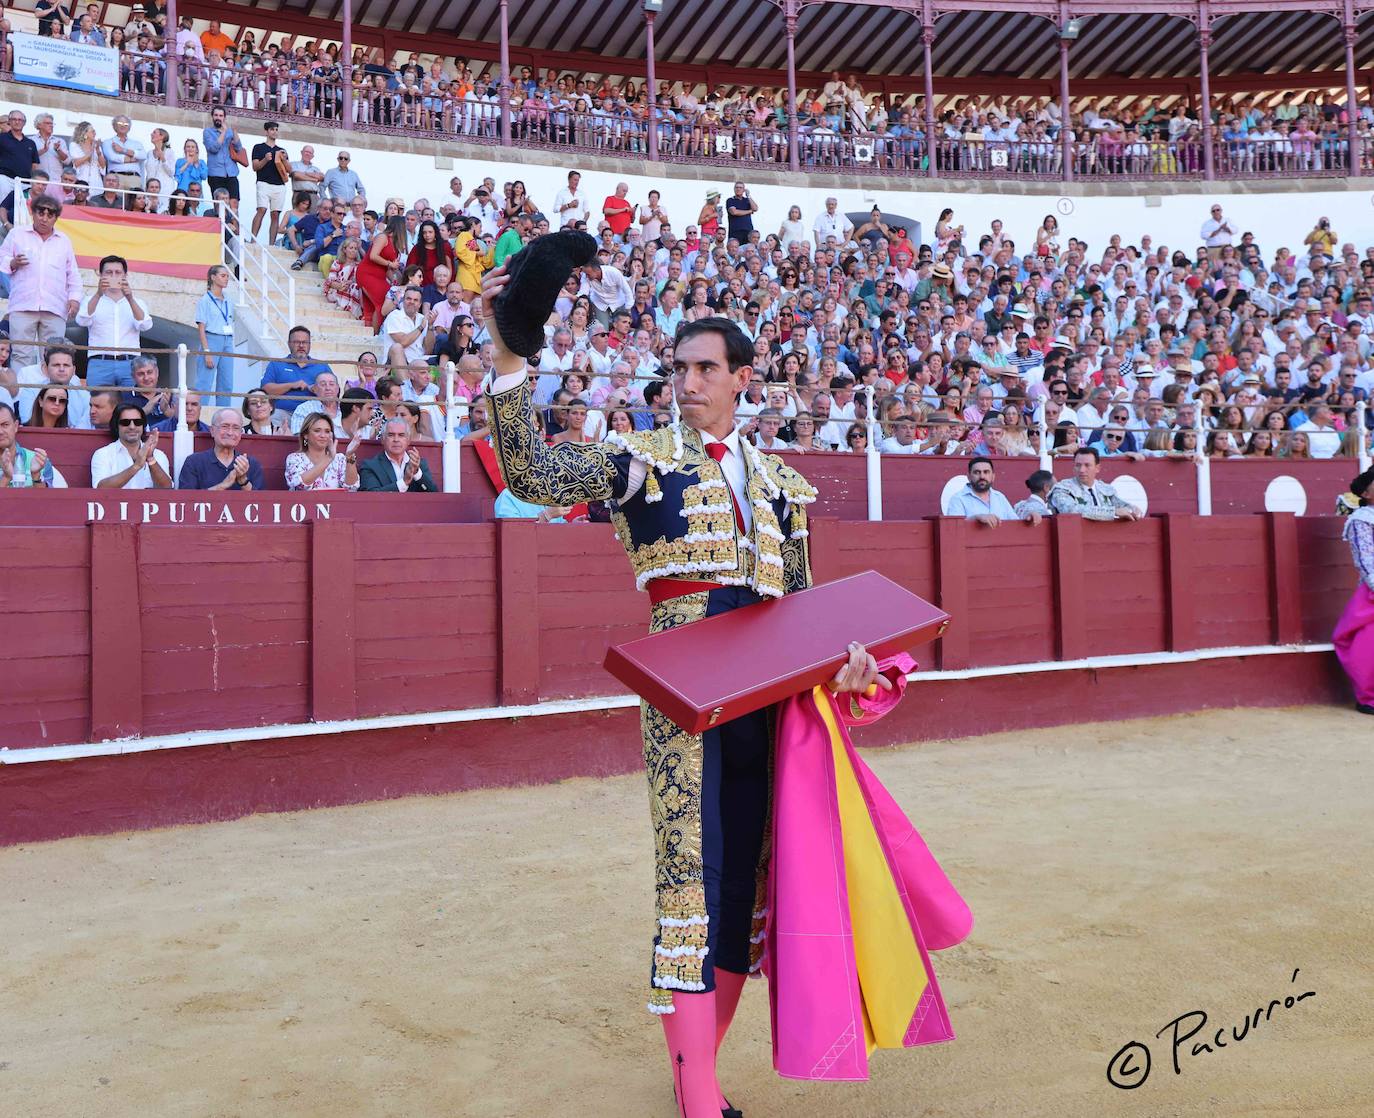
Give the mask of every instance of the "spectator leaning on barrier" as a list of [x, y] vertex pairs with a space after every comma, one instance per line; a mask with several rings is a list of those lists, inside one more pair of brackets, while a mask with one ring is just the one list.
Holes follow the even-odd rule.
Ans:
[[94, 452], [91, 461], [91, 485], [96, 488], [130, 489], [173, 488], [167, 456], [158, 448], [159, 434], [155, 431], [146, 431], [147, 421], [142, 409], [135, 404], [121, 404], [116, 407], [109, 423], [109, 430], [113, 441]]
[[56, 472], [49, 461], [46, 451], [40, 448], [31, 451], [19, 445], [16, 440], [19, 424], [15, 411], [7, 404], [0, 403], [0, 488], [53, 487], [63, 487], [56, 480]]
[[409, 424], [400, 417], [386, 421], [382, 433], [383, 452], [363, 462], [359, 471], [361, 490], [367, 492], [438, 492], [427, 465], [410, 443]]
[[231, 406], [228, 394], [233, 391], [235, 370], [234, 335], [236, 308], [228, 293], [231, 272], [223, 265], [215, 265], [208, 268], [205, 292], [197, 302], [194, 315], [203, 354], [197, 355], [194, 373], [194, 387], [209, 399], [212, 406]]
[[319, 374], [332, 371], [327, 364], [315, 361], [310, 357], [311, 333], [307, 327], [297, 325], [288, 332], [289, 358], [268, 363], [260, 385], [273, 399], [276, 410], [274, 419], [289, 426], [291, 414], [301, 403], [311, 398], [310, 393]]
[[997, 527], [1001, 521], [1017, 519], [1016, 513], [1004, 494], [994, 488], [995, 473], [992, 461], [982, 455], [972, 458], [967, 469], [968, 481], [964, 488], [952, 496], [945, 510], [946, 515], [961, 516], [989, 527]]
[[211, 449], [191, 454], [183, 463], [178, 479], [178, 488], [189, 490], [228, 490], [252, 491], [263, 489], [263, 474], [260, 464], [249, 455], [235, 453], [243, 435], [244, 427], [242, 416], [233, 409], [223, 408], [216, 412], [210, 429], [215, 443]]
[[123, 257], [111, 255], [101, 259], [98, 265], [96, 290], [76, 314], [76, 324], [88, 328], [87, 383], [92, 387], [110, 385], [133, 387], [131, 367], [141, 343], [141, 335], [152, 328], [153, 318], [135, 296], [128, 277], [128, 263]]
[[39, 359], [38, 345], [65, 340], [66, 323], [76, 314], [82, 291], [81, 277], [70, 239], [55, 227], [62, 208], [60, 203], [48, 195], [40, 194], [29, 200], [34, 224], [26, 228], [13, 228], [0, 247], [0, 273], [10, 277], [8, 312], [10, 336], [13, 344], [12, 363], [17, 366], [36, 364]]
[[1098, 480], [1100, 457], [1096, 447], [1084, 447], [1077, 450], [1073, 457], [1074, 477], [1056, 482], [1049, 492], [1048, 503], [1056, 515], [1079, 515], [1091, 520], [1138, 520], [1142, 515], [1140, 510], [1122, 499], [1109, 484]]

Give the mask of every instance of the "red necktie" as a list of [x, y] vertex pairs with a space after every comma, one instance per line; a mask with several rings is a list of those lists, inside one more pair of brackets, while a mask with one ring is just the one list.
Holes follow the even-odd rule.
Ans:
[[[733, 488], [726, 479], [725, 483], [730, 496], [735, 518], [736, 527], [742, 536], [746, 533], [745, 524]], [[729, 447], [723, 442], [717, 441], [705, 445], [706, 451], [717, 463], [721, 463], [725, 456], [729, 451]]]

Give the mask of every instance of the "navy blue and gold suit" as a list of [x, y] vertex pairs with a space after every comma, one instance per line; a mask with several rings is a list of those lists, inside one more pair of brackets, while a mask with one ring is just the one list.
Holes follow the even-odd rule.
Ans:
[[[609, 435], [603, 443], [547, 445], [535, 427], [530, 394], [523, 380], [520, 386], [492, 396], [493, 443], [507, 486], [521, 499], [551, 506], [598, 500], [611, 502], [613, 525], [630, 558], [640, 590], [660, 579], [712, 584], [711, 588], [673, 596], [655, 595], [650, 628], [656, 632], [811, 585], [806, 509], [817, 494], [799, 473], [740, 439], [753, 528], [746, 533], [738, 529], [730, 488], [721, 467], [705, 451], [701, 435], [688, 427]], [[715, 967], [743, 974], [757, 969], [762, 949], [770, 839], [772, 732], [770, 712], [762, 711], [691, 736], [653, 707], [642, 702], [641, 721], [656, 848], [657, 931], [654, 942], [649, 1009], [672, 1012], [672, 990], [713, 990]], [[642, 485], [626, 499], [636, 459], [646, 471]]]

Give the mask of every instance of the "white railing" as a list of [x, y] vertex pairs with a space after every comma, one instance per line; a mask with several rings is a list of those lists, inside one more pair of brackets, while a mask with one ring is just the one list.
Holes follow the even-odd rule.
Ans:
[[291, 271], [278, 260], [265, 243], [246, 240], [240, 236], [233, 243], [237, 256], [226, 242], [225, 261], [231, 272], [239, 271], [234, 284], [238, 309], [246, 312], [260, 324], [262, 343], [272, 342], [282, 353], [287, 351], [287, 334], [296, 324], [296, 295], [295, 278]]

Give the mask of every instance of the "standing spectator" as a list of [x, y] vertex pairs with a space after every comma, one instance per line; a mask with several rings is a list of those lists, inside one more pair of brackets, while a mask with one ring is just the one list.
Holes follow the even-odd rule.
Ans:
[[[239, 199], [238, 167], [248, 163], [247, 154], [235, 130], [228, 126], [225, 110], [220, 106], [211, 111], [211, 125], [203, 130], [202, 141], [207, 157], [208, 181], [212, 192], [218, 189], [224, 189], [236, 204]], [[197, 39], [196, 48], [200, 45]]]
[[[48, 174], [50, 182], [56, 183], [61, 180], [64, 167], [70, 162], [70, 154], [60, 138], [54, 135], [54, 121], [51, 114], [45, 112], [37, 115], [34, 120], [37, 135], [32, 138], [37, 150], [39, 167]], [[1, 147], [4, 139], [0, 139]]]
[[387, 421], [382, 431], [383, 452], [364, 462], [359, 471], [361, 492], [438, 492], [427, 465], [410, 443], [410, 428], [406, 420], [398, 417]]
[[608, 326], [615, 311], [629, 307], [634, 300], [633, 288], [621, 270], [609, 264], [603, 264], [599, 258], [590, 262], [581, 269], [580, 293], [589, 297], [596, 319], [602, 326]]
[[260, 385], [273, 399], [275, 406], [274, 421], [289, 424], [293, 413], [299, 405], [309, 399], [317, 377], [322, 373], [331, 371], [327, 364], [314, 361], [310, 354], [312, 335], [307, 327], [299, 325], [291, 328], [288, 334], [289, 357], [268, 363]]
[[76, 316], [77, 325], [88, 328], [87, 384], [91, 387], [109, 385], [133, 387], [131, 365], [141, 345], [141, 334], [152, 328], [152, 316], [134, 295], [128, 277], [127, 260], [110, 254], [99, 261], [97, 289]]
[[116, 135], [103, 141], [101, 146], [107, 173], [117, 175], [117, 186], [123, 190], [137, 190], [143, 186], [143, 171], [147, 150], [142, 142], [128, 138], [132, 122], [128, 116], [122, 114], [112, 118], [111, 123]]
[[70, 41], [86, 45], [105, 47], [106, 43], [103, 33], [96, 24], [94, 18], [88, 13], [83, 13], [73, 25], [69, 37]]
[[214, 265], [207, 272], [206, 291], [197, 302], [194, 314], [203, 353], [197, 356], [194, 380], [196, 390], [209, 398], [212, 406], [231, 406], [228, 395], [234, 389], [234, 333], [236, 308], [227, 293], [230, 277], [229, 269], [222, 265]]
[[826, 247], [826, 241], [833, 238], [840, 245], [849, 240], [853, 232], [853, 225], [845, 214], [838, 212], [838, 202], [834, 196], [826, 198], [824, 211], [818, 215], [813, 224], [813, 233], [817, 249]]
[[290, 163], [290, 183], [292, 194], [305, 193], [315, 197], [319, 194], [326, 173], [316, 166], [313, 161], [315, 150], [312, 146], [307, 144], [302, 147], [300, 159]]
[[748, 192], [743, 182], [735, 182], [733, 195], [725, 201], [727, 217], [728, 239], [738, 241], [742, 246], [746, 243], [754, 230], [752, 215], [758, 211], [758, 207]]
[[158, 448], [159, 433], [146, 431], [147, 418], [137, 404], [121, 404], [116, 407], [109, 426], [112, 442], [94, 452], [91, 461], [91, 485], [96, 488], [128, 489], [173, 488], [173, 481], [165, 453]]
[[4, 181], [0, 186], [0, 193], [4, 193], [4, 199], [0, 203], [0, 214], [6, 224], [13, 222], [13, 209], [14, 193], [10, 180], [31, 178], [36, 170], [42, 169], [39, 150], [35, 142], [24, 134], [24, 127], [27, 119], [24, 113], [16, 109], [9, 112], [7, 116], [8, 131], [0, 135], [0, 176]]
[[502, 211], [492, 198], [489, 189], [484, 185], [479, 185], [476, 190], [476, 196], [466, 209], [467, 214], [480, 224], [481, 235], [495, 239], [500, 231]]
[[356, 276], [362, 300], [363, 318], [370, 330], [378, 330], [382, 320], [381, 310], [385, 303], [389, 287], [388, 272], [396, 263], [407, 255], [405, 221], [399, 215], [388, 219], [385, 229], [373, 237], [366, 256], [359, 265]]
[[567, 178], [568, 186], [557, 193], [554, 205], [554, 214], [559, 226], [565, 228], [573, 226], [579, 222], [585, 224], [589, 216], [589, 209], [584, 195], [579, 193], [580, 173], [576, 171], [569, 171]]
[[263, 489], [263, 475], [261, 465], [249, 455], [235, 453], [244, 433], [243, 417], [231, 408], [223, 408], [216, 412], [211, 427], [214, 444], [212, 448], [191, 454], [183, 463], [178, 480], [178, 489], [224, 491], [228, 490], [253, 491]]
[[264, 125], [265, 141], [254, 146], [251, 153], [251, 165], [256, 175], [256, 209], [251, 228], [251, 234], [254, 240], [258, 239], [264, 215], [270, 213], [268, 244], [276, 244], [281, 215], [288, 207], [288, 183], [291, 175], [290, 162], [287, 152], [277, 144], [279, 124], [273, 120]]
[[629, 228], [633, 220], [637, 207], [629, 203], [627, 199], [629, 187], [627, 183], [619, 181], [615, 189], [615, 193], [604, 200], [602, 212], [606, 224], [617, 241], [624, 242]]
[[222, 31], [220, 21], [213, 19], [209, 21], [207, 29], [200, 34], [199, 38], [203, 51], [207, 54], [213, 51], [223, 55], [234, 47], [234, 40]]
[[40, 193], [29, 202], [33, 220], [30, 227], [13, 229], [0, 246], [0, 273], [10, 277], [9, 310], [9, 328], [13, 343], [12, 365], [22, 367], [39, 363], [39, 344], [64, 341], [67, 322], [76, 314], [81, 294], [81, 280], [71, 241], [55, 227], [62, 208], [60, 201]]
[[496, 268], [502, 266], [509, 257], [520, 251], [531, 238], [534, 225], [533, 215], [521, 214], [508, 226], [497, 240], [493, 250], [493, 263]]
[[365, 202], [366, 193], [360, 178], [351, 168], [351, 155], [347, 152], [340, 152], [337, 157], [337, 166], [326, 172], [319, 188], [325, 197], [348, 204], [352, 203], [355, 198], [362, 197]]
[[1099, 480], [1100, 456], [1096, 447], [1082, 447], [1075, 452], [1073, 458], [1074, 478], [1059, 481], [1049, 490], [1048, 503], [1056, 515], [1079, 515], [1092, 520], [1138, 520], [1142, 515], [1141, 511], [1121, 498], [1110, 485]]
[[58, 475], [48, 459], [47, 452], [40, 448], [31, 452], [19, 445], [16, 438], [19, 427], [18, 419], [14, 409], [7, 404], [0, 403], [0, 488], [55, 487], [65, 487], [65, 483], [58, 483]]
[[1223, 249], [1232, 245], [1236, 232], [1228, 219], [1224, 218], [1221, 204], [1212, 204], [1210, 216], [1202, 225], [1200, 235], [1212, 260], [1217, 261], [1221, 259]]
[[1004, 520], [1014, 520], [1018, 518], [1011, 504], [1002, 492], [994, 488], [995, 473], [992, 460], [978, 455], [970, 460], [967, 471], [968, 479], [966, 486], [952, 497], [945, 511], [945, 515], [960, 516], [986, 526], [995, 528]]

